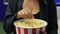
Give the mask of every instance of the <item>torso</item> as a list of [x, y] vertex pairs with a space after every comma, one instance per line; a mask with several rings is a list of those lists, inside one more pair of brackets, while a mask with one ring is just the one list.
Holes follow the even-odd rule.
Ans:
[[37, 14], [40, 10], [39, 11], [40, 7], [39, 9], [39, 3], [40, 2], [36, 1], [35, 2], [31, 0], [32, 1], [28, 0], [24, 0], [23, 5], [22, 7], [25, 8], [29, 8], [32, 12], [32, 14]]

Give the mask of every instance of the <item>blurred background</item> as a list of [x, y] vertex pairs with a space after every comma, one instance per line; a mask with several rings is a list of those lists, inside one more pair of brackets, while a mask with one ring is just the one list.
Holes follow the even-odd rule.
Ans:
[[[3, 30], [3, 24], [2, 23], [4, 19], [4, 14], [5, 16], [6, 9], [8, 5], [8, 0], [0, 0], [0, 34], [5, 34], [5, 32]], [[58, 30], [58, 34], [60, 34], [60, 0], [55, 0], [56, 4], [57, 11], [58, 23], [58, 28], [59, 26]]]

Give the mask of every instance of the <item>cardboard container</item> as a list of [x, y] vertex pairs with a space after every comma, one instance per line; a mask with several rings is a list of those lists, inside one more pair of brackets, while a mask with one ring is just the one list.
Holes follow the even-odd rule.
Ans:
[[[47, 26], [47, 22], [43, 20], [39, 20], [42, 21], [43, 21], [45, 25], [43, 26], [38, 27], [40, 28], [24, 28], [26, 27], [23, 28], [19, 26], [16, 26], [16, 22], [18, 21], [14, 22], [14, 23], [16, 30], [16, 34], [41, 34], [41, 29], [46, 26]], [[40, 19], [35, 19], [38, 20]]]

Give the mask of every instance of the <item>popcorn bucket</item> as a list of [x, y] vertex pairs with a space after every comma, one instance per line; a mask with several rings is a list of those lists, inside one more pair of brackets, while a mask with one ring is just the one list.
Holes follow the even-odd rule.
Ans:
[[[43, 26], [38, 27], [40, 28], [30, 28], [20, 27], [16, 25], [17, 20], [15, 23], [14, 21], [14, 23], [16, 30], [16, 34], [41, 34], [41, 29], [46, 26], [47, 26], [47, 22], [43, 20], [41, 21], [43, 21], [45, 25]], [[38, 20], [40, 19], [35, 19]]]

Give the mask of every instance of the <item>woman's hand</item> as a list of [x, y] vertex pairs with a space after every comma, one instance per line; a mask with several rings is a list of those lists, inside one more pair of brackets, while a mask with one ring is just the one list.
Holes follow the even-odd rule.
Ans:
[[27, 8], [20, 10], [17, 14], [17, 18], [34, 18], [34, 17], [31, 11]]
[[44, 28], [41, 28], [41, 34], [47, 34], [46, 31], [46, 27], [42, 27]]

